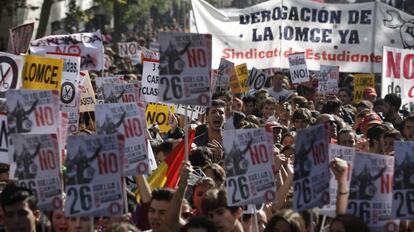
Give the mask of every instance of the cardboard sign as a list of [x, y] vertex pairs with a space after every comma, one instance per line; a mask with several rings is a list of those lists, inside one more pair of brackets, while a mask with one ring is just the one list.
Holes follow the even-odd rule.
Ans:
[[359, 103], [362, 99], [363, 101], [363, 93], [366, 87], [375, 87], [375, 79], [374, 74], [356, 74], [355, 73], [354, 78], [353, 98], [354, 103]]
[[331, 94], [336, 95], [338, 92], [339, 69], [339, 66], [335, 66], [321, 65], [320, 68], [320, 74], [318, 77], [318, 84], [319, 84], [318, 88], [318, 92], [325, 94]]
[[9, 144], [9, 140], [7, 122], [7, 113], [5, 112], [0, 112], [0, 163], [10, 163], [9, 158], [8, 152]]
[[69, 136], [66, 163], [67, 171], [64, 178], [65, 184], [66, 199], [64, 209], [66, 216], [120, 216], [123, 212], [123, 190], [121, 182], [121, 174], [122, 170], [121, 161], [124, 143], [122, 138], [116, 135], [90, 135], [86, 136]]
[[150, 102], [158, 102], [159, 100], [159, 61], [154, 60], [150, 61], [144, 60], [143, 64], [143, 68], [142, 83], [141, 93], [143, 100], [143, 101]]
[[148, 127], [152, 126], [152, 125], [156, 124], [159, 126], [161, 134], [162, 133], [167, 133], [171, 128], [171, 124], [170, 126], [169, 121], [170, 113], [174, 114], [175, 110], [173, 106], [169, 106], [165, 104], [151, 103], [150, 102], [147, 106], [146, 113], [146, 118]]
[[125, 83], [123, 75], [121, 76], [102, 77], [99, 77], [95, 79], [96, 95], [98, 104], [102, 104], [104, 103], [103, 86], [105, 84], [121, 83]]
[[118, 42], [118, 53], [120, 57], [129, 57], [134, 65], [138, 63], [140, 63], [139, 62], [141, 58], [141, 52], [137, 42]]
[[34, 22], [31, 23], [23, 24], [10, 29], [9, 30], [12, 48], [11, 52], [16, 55], [18, 55], [22, 53], [26, 53], [28, 50], [33, 33], [34, 29]]
[[291, 76], [291, 80], [293, 84], [299, 84], [303, 82], [308, 82], [309, 80], [309, 75], [306, 63], [305, 54], [306, 53], [293, 53], [295, 54], [290, 54], [288, 57], [289, 63], [289, 67]]
[[38, 133], [57, 133], [59, 105], [59, 95], [58, 91], [42, 90], [11, 90], [6, 93], [6, 104], [8, 108], [8, 123], [9, 133], [13, 134], [16, 133], [27, 133], [31, 134]]
[[11, 89], [17, 89], [21, 88], [22, 84], [22, 76], [24, 64], [24, 59], [22, 56], [18, 56], [6, 53], [0, 52], [0, 98], [5, 98], [5, 92]]
[[246, 64], [241, 64], [236, 66], [235, 67], [235, 76], [231, 78], [230, 82], [230, 86], [231, 92], [236, 94], [239, 93], [246, 93], [249, 89], [249, 87], [247, 83], [249, 74]]
[[272, 138], [266, 132], [264, 128], [257, 129], [225, 130], [223, 135], [224, 161], [226, 171], [227, 201], [227, 206], [239, 206], [249, 204], [258, 204], [275, 200], [276, 196], [276, 186], [272, 169], [273, 157], [273, 153]]
[[62, 78], [62, 74], [64, 66], [64, 61], [61, 59], [56, 59], [44, 57], [27, 55], [25, 58], [25, 64], [23, 72], [23, 88], [28, 89], [54, 90], [60, 91], [61, 87]]
[[83, 112], [94, 111], [96, 102], [95, 95], [92, 84], [89, 75], [90, 74], [86, 71], [81, 71], [80, 73], [79, 80], [80, 97], [80, 103], [79, 112]]
[[118, 103], [114, 104], [101, 104], [96, 106], [95, 112], [97, 133], [100, 134], [114, 134], [118, 133], [124, 136], [125, 142], [124, 156], [122, 165], [123, 169], [123, 176], [134, 176], [149, 173], [149, 161], [147, 156], [146, 137], [146, 122], [143, 116], [145, 112], [141, 112], [136, 103]]
[[395, 218], [407, 220], [411, 220], [414, 219], [414, 161], [413, 156], [414, 146], [414, 142], [403, 141], [395, 141], [395, 159], [393, 189], [392, 205], [392, 209], [391, 218]]
[[260, 70], [253, 68], [250, 73], [249, 76], [248, 81], [248, 85], [251, 90], [259, 90], [265, 87], [266, 82], [268, 77], [267, 77], [266, 73]]
[[215, 92], [222, 91], [226, 91], [229, 87], [230, 80], [233, 75], [234, 77], [234, 63], [231, 62], [224, 59], [221, 59], [219, 67], [215, 76], [215, 85], [211, 85], [215, 87], [214, 90]]
[[412, 63], [414, 51], [406, 49], [393, 48], [384, 46], [383, 51], [382, 74], [381, 97], [383, 98], [390, 93], [394, 93], [401, 97], [402, 105], [409, 103], [414, 101], [414, 93], [413, 74]]
[[[348, 213], [358, 216], [370, 227], [371, 231], [398, 231], [398, 226], [391, 221], [392, 200], [394, 164], [394, 157], [377, 154], [358, 152], [355, 153], [354, 165], [349, 192], [348, 209]], [[397, 230], [390, 230], [391, 227]]]
[[14, 151], [13, 153], [9, 154], [12, 161], [16, 163], [16, 167], [15, 176], [18, 180], [18, 185], [31, 189], [38, 200], [38, 208], [44, 210], [54, 210], [61, 209], [63, 202], [60, 178], [61, 164], [59, 160], [60, 153], [58, 143], [58, 138], [56, 134], [35, 134], [31, 135], [15, 134], [11, 134], [11, 140], [13, 141]]
[[329, 193], [329, 187], [330, 177], [329, 166], [328, 143], [329, 138], [326, 125], [318, 125], [308, 128], [299, 130], [296, 138], [295, 151], [294, 176], [294, 210], [299, 211], [315, 207], [321, 207], [329, 203], [330, 194]]
[[174, 103], [192, 105], [202, 105], [207, 106], [210, 102], [211, 93], [210, 88], [211, 50], [211, 35], [205, 34], [194, 34], [178, 32], [160, 32], [158, 40], [160, 44], [160, 74], [159, 91], [160, 101], [168, 103]]
[[44, 55], [48, 52], [62, 53], [69, 54], [75, 54], [81, 56], [81, 70], [102, 70], [104, 67], [104, 63], [103, 59], [104, 53], [104, 49], [101, 36], [101, 33], [98, 31], [93, 33], [80, 33], [65, 35], [52, 35], [48, 36], [35, 40], [30, 43], [30, 50], [31, 54], [38, 55]]
[[79, 90], [78, 86], [79, 82], [80, 66], [80, 56], [76, 55], [64, 54], [48, 53], [48, 56], [52, 58], [60, 59], [64, 60], [64, 67], [62, 73], [62, 82], [60, 94], [60, 110], [64, 112], [78, 112], [78, 101]]
[[[340, 158], [344, 160], [348, 163], [348, 172], [347, 185], [349, 190], [350, 181], [352, 174], [352, 170], [355, 154], [355, 148], [342, 146], [334, 144], [329, 144], [329, 159], [330, 161], [336, 157]], [[330, 203], [322, 208], [319, 212], [322, 215], [332, 217], [336, 217], [336, 207], [337, 191], [338, 185], [334, 175], [331, 170], [330, 184], [329, 182], [330, 199]]]

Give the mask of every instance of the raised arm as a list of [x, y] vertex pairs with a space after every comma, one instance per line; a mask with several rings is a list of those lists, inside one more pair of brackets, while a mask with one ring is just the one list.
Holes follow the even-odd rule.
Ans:
[[336, 215], [345, 214], [346, 214], [347, 210], [348, 198], [349, 192], [347, 184], [348, 170], [348, 165], [346, 161], [339, 158], [334, 158], [330, 163], [330, 167], [338, 183], [337, 193], [336, 210]]

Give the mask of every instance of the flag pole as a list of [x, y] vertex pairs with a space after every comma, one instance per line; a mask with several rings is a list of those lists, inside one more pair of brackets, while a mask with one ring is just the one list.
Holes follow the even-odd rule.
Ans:
[[185, 138], [184, 136], [185, 142], [185, 161], [188, 161], [189, 159], [189, 151], [188, 136], [189, 126], [187, 116], [187, 106], [183, 107], [185, 108], [185, 115], [184, 128]]

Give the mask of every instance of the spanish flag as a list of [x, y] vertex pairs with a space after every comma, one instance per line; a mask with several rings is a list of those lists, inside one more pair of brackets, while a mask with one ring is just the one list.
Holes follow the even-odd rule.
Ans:
[[[148, 179], [148, 183], [151, 189], [162, 188], [162, 187], [169, 188], [175, 188], [178, 182], [179, 178], [180, 165], [184, 159], [185, 153], [185, 140], [183, 139], [173, 150], [168, 156], [157, 168], [151, 175]], [[188, 139], [189, 151], [195, 136], [195, 131], [191, 130], [189, 134]], [[137, 202], [139, 202], [139, 196], [137, 191], [136, 194]]]

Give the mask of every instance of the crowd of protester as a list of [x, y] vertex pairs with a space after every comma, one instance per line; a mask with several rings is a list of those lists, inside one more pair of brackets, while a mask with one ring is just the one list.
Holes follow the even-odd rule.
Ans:
[[[414, 140], [414, 115], [408, 111], [401, 111], [401, 98], [395, 94], [388, 94], [383, 99], [379, 97], [375, 88], [370, 87], [365, 89], [362, 100], [354, 105], [353, 98], [353, 78], [351, 74], [342, 77], [337, 95], [324, 95], [317, 92], [317, 81], [292, 86], [287, 73], [275, 70], [269, 78], [268, 88], [242, 95], [224, 91], [215, 92], [210, 105], [198, 120], [192, 120], [191, 126], [196, 132], [196, 137], [190, 151], [189, 160], [183, 161], [180, 171], [180, 179], [176, 189], [161, 188], [151, 190], [146, 176], [135, 176], [135, 180], [140, 199], [137, 203], [133, 194], [129, 200], [129, 213], [121, 217], [113, 218], [65, 217], [63, 209], [50, 212], [40, 212], [36, 207], [36, 199], [30, 190], [15, 185], [9, 179], [9, 167], [5, 164], [0, 165], [0, 177], [3, 189], [1, 194], [0, 225], [7, 231], [107, 231], [160, 231], [251, 232], [255, 231], [292, 232], [318, 231], [322, 229], [334, 232], [369, 231], [368, 227], [359, 217], [346, 214], [349, 191], [346, 184], [348, 168], [346, 162], [338, 158], [331, 161], [330, 167], [338, 183], [336, 217], [330, 218], [322, 226], [322, 216], [318, 215], [318, 208], [297, 213], [293, 211], [293, 165], [295, 154], [295, 140], [298, 130], [320, 124], [328, 124], [331, 143], [356, 148], [364, 151], [391, 156], [394, 152], [394, 140]], [[272, 131], [274, 144], [273, 169], [277, 186], [277, 201], [268, 203], [253, 213], [242, 208], [228, 206], [225, 182], [226, 176], [223, 143], [223, 131], [229, 129], [258, 128], [262, 127]], [[168, 157], [174, 148], [184, 137], [183, 115], [176, 115], [172, 129], [167, 133], [160, 133], [157, 124], [149, 127], [151, 138], [150, 143], [158, 164]], [[105, 53], [112, 59], [112, 65], [103, 73], [104, 77], [123, 73], [125, 81], [141, 79], [142, 65], [132, 65], [131, 60], [117, 56], [115, 47], [112, 43], [110, 33], [103, 32], [103, 36], [106, 43]], [[95, 133], [93, 113], [82, 114], [80, 124], [82, 133]], [[137, 34], [123, 36], [125, 41], [137, 41], [142, 46], [148, 46], [155, 38], [155, 33], [150, 33], [144, 37]], [[195, 169], [204, 174], [192, 185], [188, 184]], [[408, 222], [401, 222], [400, 231], [413, 231], [414, 227]], [[92, 81], [103, 74], [99, 72], [91, 73]]]

